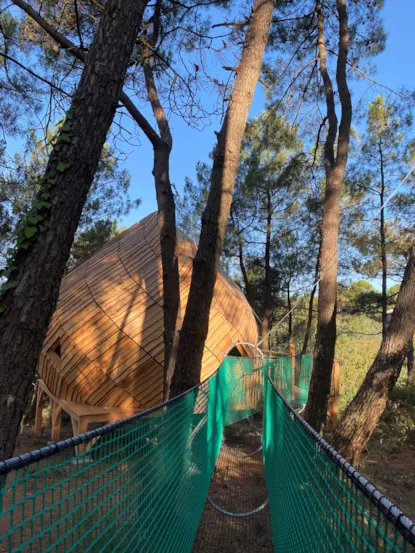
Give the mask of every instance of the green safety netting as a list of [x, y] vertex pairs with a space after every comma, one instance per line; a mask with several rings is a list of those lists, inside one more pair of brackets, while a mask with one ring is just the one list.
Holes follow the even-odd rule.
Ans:
[[[211, 378], [194, 389], [163, 406], [86, 434], [0, 464], [0, 552], [120, 552], [163, 552], [167, 553], [190, 552], [222, 441], [223, 427], [258, 410], [253, 403], [255, 396], [249, 397], [243, 384], [245, 374], [252, 375], [256, 360], [228, 358]], [[83, 453], [75, 447], [80, 443], [85, 444]]]
[[380, 552], [384, 553], [414, 551], [410, 544], [415, 544], [415, 526], [372, 485], [338, 454], [300, 417], [288, 403], [291, 399], [291, 392], [286, 387], [280, 392], [272, 379], [273, 374], [277, 374], [276, 383], [287, 370], [286, 363], [277, 364], [265, 379], [264, 403], [263, 455], [275, 552], [281, 553], [304, 553], [308, 551], [315, 553], [371, 553]]
[[415, 539], [415, 530], [410, 528], [411, 523], [372, 486], [364, 481], [315, 434], [289, 406], [300, 407], [306, 402], [312, 363], [311, 357], [252, 359], [228, 358], [211, 378], [185, 394], [165, 404], [135, 416], [25, 455], [0, 463], [0, 552], [33, 552], [190, 553], [205, 503], [211, 479], [222, 442], [224, 428], [260, 411], [264, 413], [263, 451], [274, 544], [277, 552], [340, 551], [385, 551], [404, 552], [410, 550], [409, 542]]
[[266, 358], [262, 361], [265, 372], [278, 389], [285, 399], [295, 408], [303, 407], [307, 400], [313, 361], [313, 356], [306, 356], [298, 355], [294, 357], [289, 356], [274, 358]]

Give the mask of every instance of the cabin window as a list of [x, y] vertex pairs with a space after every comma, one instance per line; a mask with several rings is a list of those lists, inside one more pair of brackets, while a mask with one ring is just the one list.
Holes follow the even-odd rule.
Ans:
[[62, 350], [60, 337], [50, 348], [48, 351], [49, 356], [56, 366], [60, 366], [62, 355]]

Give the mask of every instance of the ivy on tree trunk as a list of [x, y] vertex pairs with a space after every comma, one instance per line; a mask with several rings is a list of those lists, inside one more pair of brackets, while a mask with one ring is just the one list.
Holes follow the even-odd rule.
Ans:
[[105, 5], [80, 81], [61, 131], [54, 145], [45, 173], [39, 195], [33, 209], [20, 226], [20, 236], [26, 235], [26, 241], [18, 240], [17, 248], [9, 261], [7, 290], [3, 289], [1, 301], [3, 310], [0, 321], [0, 459], [12, 456], [21, 419], [31, 391], [37, 363], [50, 319], [57, 303], [59, 288], [81, 213], [97, 167], [101, 151], [114, 116], [130, 57], [141, 23], [147, 0], [108, 0]]

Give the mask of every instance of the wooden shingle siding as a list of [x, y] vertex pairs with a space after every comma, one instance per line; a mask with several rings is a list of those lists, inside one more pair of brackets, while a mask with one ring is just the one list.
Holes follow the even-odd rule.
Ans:
[[[162, 272], [157, 213], [153, 213], [106, 244], [92, 256], [70, 272], [62, 281], [58, 305], [48, 331], [38, 368], [39, 375], [53, 394], [61, 399], [93, 406], [145, 409], [162, 401], [164, 343], [163, 345], [163, 317]], [[224, 353], [238, 341], [258, 342], [257, 326], [252, 311], [239, 287], [221, 270], [217, 280], [211, 311], [210, 326], [202, 365], [202, 380], [213, 373], [223, 360]], [[190, 288], [192, 269], [196, 246], [182, 231], [177, 230], [178, 242], [181, 308], [183, 318]], [[60, 358], [52, 353], [57, 343], [60, 348]]]

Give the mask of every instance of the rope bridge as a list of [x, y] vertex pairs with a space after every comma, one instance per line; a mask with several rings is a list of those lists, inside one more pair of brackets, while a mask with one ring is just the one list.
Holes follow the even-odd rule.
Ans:
[[[166, 403], [129, 418], [0, 463], [0, 552], [197, 553], [214, 553], [209, 541], [208, 507], [218, 517], [229, 519], [242, 515], [237, 521], [242, 525], [259, 512], [266, 513], [269, 536], [256, 551], [274, 550], [279, 553], [332, 552], [410, 552], [415, 544], [415, 525], [352, 467], [303, 421], [296, 411], [306, 402], [311, 368], [311, 357], [298, 357], [293, 368], [291, 358], [245, 359], [228, 357], [212, 377], [186, 393]], [[268, 497], [254, 497], [259, 503], [246, 510], [224, 504], [229, 497], [241, 503], [250, 486], [241, 486], [237, 493], [219, 493], [215, 483], [223, 454], [232, 456], [238, 464], [257, 457], [263, 465], [266, 485], [261, 492]], [[243, 438], [251, 433], [258, 436], [259, 443], [247, 453], [243, 448]], [[242, 479], [254, 473], [252, 463], [246, 472], [236, 470]]]

